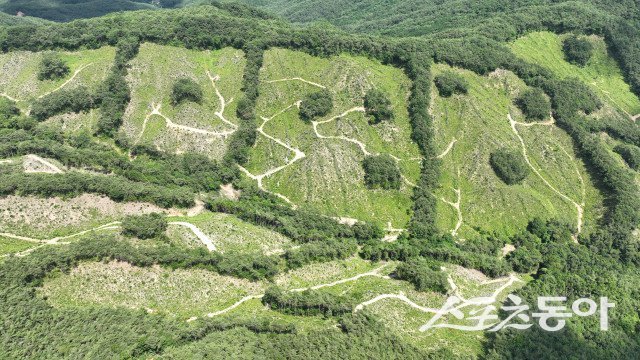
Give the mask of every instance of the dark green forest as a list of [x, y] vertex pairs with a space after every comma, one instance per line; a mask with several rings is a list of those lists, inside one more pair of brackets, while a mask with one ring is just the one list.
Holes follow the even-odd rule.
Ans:
[[[565, 329], [554, 334], [534, 328], [526, 331], [506, 330], [490, 335], [482, 355], [485, 359], [637, 359], [640, 355], [640, 245], [633, 234], [640, 223], [640, 195], [632, 168], [639, 155], [629, 131], [604, 128], [615, 138], [629, 144], [617, 149], [629, 167], [609, 149], [585, 115], [602, 107], [597, 98], [580, 80], [556, 78], [550, 71], [515, 57], [503, 43], [533, 30], [602, 35], [636, 95], [640, 93], [640, 18], [634, 1], [595, 1], [573, 2], [529, 1], [451, 1], [322, 2], [280, 0], [254, 3], [300, 23], [323, 18], [360, 36], [326, 26], [296, 27], [246, 7], [225, 5], [123, 13], [59, 24], [20, 24], [0, 27], [0, 49], [4, 52], [16, 50], [49, 51], [117, 46], [118, 54], [107, 80], [95, 92], [71, 93], [64, 91], [40, 99], [29, 116], [19, 115], [9, 101], [0, 102], [0, 157], [33, 154], [54, 158], [63, 164], [93, 170], [92, 174], [0, 174], [0, 194], [70, 195], [88, 192], [103, 194], [117, 201], [144, 200], [163, 206], [191, 207], [195, 193], [215, 191], [220, 184], [231, 182], [241, 188], [236, 164], [244, 164], [256, 139], [255, 105], [264, 50], [274, 46], [292, 49], [323, 57], [343, 53], [362, 55], [402, 69], [410, 79], [409, 112], [413, 137], [423, 156], [420, 181], [414, 190], [412, 216], [408, 233], [394, 242], [381, 242], [382, 229], [376, 224], [359, 223], [351, 228], [307, 209], [292, 209], [276, 197], [245, 186], [239, 202], [217, 199], [206, 202], [209, 210], [234, 214], [243, 220], [280, 232], [301, 246], [282, 255], [264, 256], [147, 246], [138, 247], [104, 236], [63, 247], [45, 247], [24, 258], [9, 258], [0, 265], [0, 358], [149, 358], [179, 350], [184, 357], [226, 356], [209, 350], [225, 340], [234, 345], [235, 357], [387, 359], [453, 358], [447, 351], [433, 352], [407, 345], [366, 312], [351, 314], [351, 299], [312, 292], [290, 294], [273, 287], [262, 301], [281, 313], [337, 318], [338, 329], [298, 334], [293, 324], [229, 323], [212, 319], [190, 324], [138, 311], [119, 309], [56, 309], [34, 293], [51, 271], [68, 271], [82, 261], [120, 260], [139, 266], [158, 265], [171, 268], [197, 268], [250, 280], [269, 279], [284, 271], [310, 263], [345, 258], [356, 253], [364, 259], [401, 261], [396, 276], [412, 283], [419, 290], [443, 291], [445, 284], [436, 269], [440, 262], [463, 265], [495, 278], [516, 271], [531, 272], [533, 280], [516, 293], [531, 305], [539, 294], [558, 294], [570, 298], [607, 296], [617, 307], [610, 314], [610, 330], [602, 333], [591, 319], [572, 318]], [[567, 133], [608, 201], [598, 230], [573, 242], [571, 227], [550, 219], [534, 219], [520, 234], [507, 239], [488, 234], [473, 241], [457, 242], [448, 234], [438, 233], [434, 191], [438, 186], [440, 160], [435, 157], [434, 134], [429, 108], [433, 80], [430, 67], [437, 61], [485, 75], [498, 68], [510, 70], [549, 102], [556, 122]], [[241, 124], [223, 161], [214, 161], [198, 155], [174, 155], [118, 141], [117, 134], [130, 94], [125, 78], [128, 64], [143, 41], [200, 49], [217, 49], [228, 46], [246, 51], [247, 61], [238, 108]], [[100, 120], [95, 133], [72, 137], [42, 125], [42, 121], [53, 114], [99, 108]], [[126, 228], [153, 237], [165, 220], [130, 218]], [[326, 96], [309, 99], [310, 118], [329, 105]], [[96, 139], [113, 138], [121, 149], [131, 150], [134, 160]], [[499, 156], [496, 168], [514, 170], [509, 157]], [[517, 249], [504, 259], [498, 253], [507, 242]], [[395, 180], [386, 169], [375, 178]], [[387, 39], [376, 35], [391, 35], [407, 39]]]

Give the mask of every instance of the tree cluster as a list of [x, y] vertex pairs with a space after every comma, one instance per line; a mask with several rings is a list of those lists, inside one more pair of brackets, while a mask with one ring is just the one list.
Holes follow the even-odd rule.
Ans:
[[326, 116], [333, 108], [333, 98], [331, 94], [328, 90], [320, 90], [322, 91], [312, 92], [304, 97], [300, 105], [299, 112], [300, 118], [306, 121], [310, 121], [318, 117]]
[[431, 261], [424, 258], [414, 258], [399, 265], [396, 271], [396, 275], [398, 279], [408, 281], [414, 285], [417, 291], [431, 291], [446, 294], [448, 290], [448, 283], [446, 274], [440, 269], [440, 264], [437, 262]]
[[452, 71], [446, 71], [436, 76], [434, 81], [437, 88], [441, 97], [449, 97], [455, 94], [466, 94], [468, 91], [468, 84], [466, 80], [460, 75]]
[[370, 117], [369, 123], [373, 124], [377, 124], [383, 121], [390, 121], [393, 117], [392, 105], [387, 95], [383, 91], [376, 89], [371, 89], [366, 94], [364, 100], [364, 104], [366, 115]]
[[588, 62], [592, 55], [593, 51], [593, 45], [587, 39], [579, 37], [575, 35], [572, 35], [563, 40], [563, 49], [564, 55], [566, 60], [571, 63], [580, 66], [585, 66]]
[[516, 98], [516, 105], [521, 109], [527, 120], [533, 121], [538, 120], [543, 120], [551, 115], [551, 106], [550, 102], [542, 89], [538, 88], [532, 88], [524, 91]]
[[502, 148], [491, 153], [490, 158], [490, 164], [498, 177], [508, 185], [513, 185], [522, 183], [529, 173], [529, 168], [523, 155], [518, 151]]
[[364, 159], [362, 164], [365, 174], [364, 178], [366, 186], [371, 189], [379, 188], [384, 190], [399, 189], [402, 181], [401, 174], [396, 162], [392, 157], [386, 154], [374, 155], [368, 156]]
[[166, 215], [159, 213], [149, 213], [151, 214], [135, 215], [127, 215], [122, 221], [122, 234], [128, 237], [135, 237], [139, 239], [146, 239], [157, 238], [163, 236], [168, 226]]
[[203, 91], [201, 85], [196, 82], [192, 79], [188, 78], [179, 78], [172, 86], [171, 99], [172, 105], [177, 106], [185, 101], [189, 101], [201, 104], [203, 99]]
[[47, 80], [55, 80], [60, 79], [66, 76], [70, 71], [68, 66], [65, 61], [61, 58], [59, 54], [53, 52], [49, 52], [44, 54], [39, 65], [38, 71], [37, 78], [42, 81]]

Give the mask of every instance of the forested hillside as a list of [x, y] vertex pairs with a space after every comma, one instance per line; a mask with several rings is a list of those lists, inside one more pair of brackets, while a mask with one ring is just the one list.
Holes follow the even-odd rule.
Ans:
[[[634, 2], [464, 1], [421, 1], [291, 2], [280, 1], [253, 3], [302, 24], [324, 18], [337, 26], [298, 26], [248, 6], [229, 3], [171, 9], [129, 1], [125, 6], [153, 8], [61, 23], [10, 17], [0, 28], [0, 358], [198, 359], [260, 358], [277, 359], [509, 359], [548, 358], [637, 359], [640, 355], [640, 236], [640, 125], [640, 47]], [[565, 296], [569, 299], [607, 297], [616, 307], [609, 309], [609, 331], [600, 331], [597, 317], [573, 316], [559, 332], [546, 332], [536, 325], [527, 330], [459, 331], [490, 304], [519, 305], [509, 294], [518, 295], [534, 312], [538, 296]], [[446, 327], [426, 326], [439, 318], [440, 308], [454, 296], [461, 301]], [[75, 2], [67, 2], [57, 21], [77, 17]], [[495, 321], [508, 320], [509, 313], [499, 312]], [[112, 10], [99, 6], [93, 14], [99, 15]]]

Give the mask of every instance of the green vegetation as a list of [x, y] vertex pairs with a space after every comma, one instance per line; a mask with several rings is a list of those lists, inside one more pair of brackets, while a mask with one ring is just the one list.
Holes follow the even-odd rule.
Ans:
[[164, 235], [168, 225], [167, 220], [165, 215], [160, 213], [150, 213], [152, 214], [136, 215], [130, 215], [125, 217], [122, 222], [122, 234], [129, 237], [135, 237], [141, 239], [146, 239], [157, 238]]
[[326, 116], [333, 108], [333, 98], [330, 92], [326, 90], [321, 90], [323, 91], [314, 92], [305, 96], [300, 105], [299, 114], [301, 118], [306, 121], [310, 121], [318, 117]]
[[531, 121], [538, 120], [543, 120], [549, 116], [551, 112], [551, 104], [543, 91], [537, 87], [532, 89], [528, 89], [518, 96], [516, 103], [522, 111], [527, 119]]
[[630, 168], [637, 171], [640, 171], [640, 150], [637, 146], [626, 144], [622, 144], [624, 145], [619, 145], [614, 148], [614, 151], [620, 155], [623, 158]]
[[187, 78], [181, 78], [176, 81], [173, 85], [171, 95], [171, 101], [174, 106], [181, 104], [184, 101], [191, 101], [200, 104], [202, 103], [203, 95], [203, 91], [201, 86], [197, 83], [191, 79]]
[[[522, 358], [545, 351], [566, 358], [625, 358], [640, 351], [637, 335], [640, 250], [635, 231], [640, 220], [637, 174], [625, 166], [599, 132], [606, 131], [623, 143], [636, 144], [638, 131], [630, 123], [636, 97], [622, 85], [622, 73], [636, 92], [640, 87], [636, 21], [625, 4], [575, 2], [532, 6], [516, 1], [507, 5], [467, 0], [457, 3], [403, 3], [412, 14], [418, 9], [436, 10], [433, 23], [392, 20], [386, 32], [402, 31], [402, 36], [432, 34], [431, 39], [359, 37], [317, 27], [295, 28], [240, 7], [130, 13], [67, 24], [0, 28], [3, 68], [7, 64], [29, 64], [35, 60], [11, 62], [21, 56], [38, 59], [42, 51], [101, 47], [134, 35], [142, 45], [127, 72], [118, 70], [119, 84], [131, 85], [131, 95], [114, 102], [123, 111], [123, 124], [105, 127], [125, 134], [131, 148], [122, 150], [109, 137], [71, 136], [48, 124], [21, 123], [14, 114], [0, 133], [2, 159], [33, 153], [64, 163], [66, 174], [22, 174], [15, 165], [3, 165], [0, 193], [30, 192], [46, 196], [69, 195], [87, 191], [105, 193], [117, 199], [141, 199], [169, 206], [192, 205], [197, 192], [207, 196], [209, 208], [236, 214], [241, 219], [283, 233], [303, 246], [298, 257], [189, 249], [152, 240], [142, 242], [97, 236], [68, 246], [44, 246], [25, 258], [7, 258], [0, 266], [0, 296], [4, 301], [2, 357], [24, 357], [174, 358], [215, 356], [285, 358], [303, 357], [388, 358], [454, 357], [449, 345], [467, 357]], [[492, 277], [510, 274], [515, 268], [533, 274], [518, 294], [530, 305], [542, 294], [563, 294], [569, 298], [607, 296], [617, 307], [610, 314], [611, 331], [601, 332], [591, 319], [572, 317], [563, 333], [505, 331], [483, 338], [481, 334], [463, 335], [448, 331], [423, 334], [415, 331], [430, 317], [389, 297], [356, 314], [348, 314], [354, 305], [381, 294], [405, 294], [423, 306], [441, 306], [444, 295], [410, 289], [407, 282], [385, 278], [391, 269], [361, 277], [363, 282], [329, 285], [303, 294], [285, 285], [266, 302], [282, 311], [268, 311], [254, 298], [235, 313], [190, 322], [125, 308], [148, 304], [131, 302], [116, 308], [85, 303], [79, 308], [52, 307], [35, 289], [83, 263], [118, 261], [139, 267], [206, 271], [258, 281], [282, 280], [281, 275], [302, 262], [343, 256], [357, 241], [361, 258], [407, 262], [404, 275], [421, 277], [411, 266], [423, 260], [462, 265]], [[547, 30], [594, 34], [594, 55], [583, 69], [559, 59], [560, 66], [568, 64], [566, 76], [514, 54], [502, 43], [543, 27]], [[35, 98], [58, 90], [64, 83], [96, 90], [110, 72], [98, 70], [91, 87], [85, 75], [31, 86], [12, 76], [28, 70], [2, 72], [3, 88], [25, 114]], [[367, 154], [395, 155], [404, 181], [399, 190], [366, 191], [361, 162]], [[535, 171], [519, 186], [507, 186], [491, 173], [490, 154], [501, 148], [515, 149]], [[512, 110], [516, 96], [527, 88], [540, 88], [550, 97], [555, 123], [523, 123], [523, 116]], [[178, 146], [196, 143], [193, 137], [157, 136], [164, 131], [209, 125], [212, 118], [238, 130], [229, 139], [210, 143], [213, 151]], [[294, 109], [299, 100], [323, 87], [333, 95], [334, 108], [323, 122], [303, 123]], [[176, 109], [168, 107], [174, 70], [178, 68], [205, 88], [203, 104], [185, 103]], [[362, 108], [363, 96], [374, 87], [389, 95], [396, 120], [370, 125]], [[467, 96], [438, 97], [431, 77], [450, 70], [468, 81]], [[224, 98], [244, 98], [240, 111], [231, 104], [229, 119], [238, 114], [244, 122], [228, 123], [218, 117], [217, 90], [232, 69], [234, 86], [218, 89]], [[394, 242], [379, 242], [381, 221], [408, 229]], [[241, 191], [239, 201], [217, 199], [218, 186], [228, 181]], [[330, 218], [348, 216], [378, 223], [350, 227]], [[553, 38], [560, 46], [531, 52], [563, 57], [560, 38]], [[587, 76], [604, 58], [606, 75]], [[234, 163], [242, 163], [252, 176], [240, 179]], [[508, 242], [517, 250], [501, 259], [500, 250]], [[327, 247], [346, 238], [347, 246], [332, 253]], [[616, 59], [605, 57], [599, 46], [606, 41]], [[227, 140], [242, 150], [226, 157]], [[242, 95], [239, 75], [246, 56], [246, 68]], [[477, 296], [498, 282], [469, 290]], [[310, 264], [315, 270], [332, 268], [323, 264]], [[75, 74], [80, 61], [68, 63]], [[265, 192], [249, 185], [254, 179]], [[367, 310], [382, 317], [381, 324]], [[613, 79], [600, 89], [602, 79]], [[326, 315], [316, 318], [293, 315]]]
[[580, 66], [585, 66], [588, 62], [592, 56], [593, 50], [593, 45], [587, 40], [574, 35], [564, 38], [563, 45], [563, 49], [564, 55], [566, 60], [571, 63]]
[[449, 97], [455, 94], [466, 94], [468, 91], [468, 85], [465, 79], [461, 76], [451, 71], [446, 71], [439, 74], [435, 77], [435, 84], [439, 92], [440, 96], [445, 97]]
[[6, 255], [18, 253], [27, 250], [37, 245], [32, 242], [25, 241], [23, 240], [19, 240], [11, 238], [8, 238], [0, 236], [0, 257]]
[[430, 261], [423, 258], [415, 258], [399, 265], [396, 271], [396, 274], [399, 279], [408, 281], [412, 283], [417, 291], [431, 291], [446, 294], [448, 290], [447, 276], [440, 268], [440, 263]]
[[364, 159], [363, 164], [363, 168], [365, 172], [364, 182], [370, 189], [374, 189], [378, 188], [386, 190], [393, 189], [399, 189], [402, 181], [400, 172], [395, 160], [388, 155], [379, 155], [377, 156], [369, 156]]
[[368, 91], [364, 99], [364, 105], [367, 115], [373, 117], [369, 122], [373, 124], [377, 124], [383, 121], [390, 121], [393, 117], [393, 113], [392, 106], [391, 102], [388, 97], [385, 93], [377, 89], [373, 89]]
[[47, 53], [43, 56], [39, 65], [38, 76], [38, 80], [44, 81], [45, 80], [56, 80], [64, 77], [68, 74], [70, 70], [68, 65], [64, 61], [57, 53]]
[[358, 248], [356, 240], [348, 239], [343, 240], [334, 240], [304, 244], [297, 248], [289, 250], [284, 254], [288, 267], [292, 269], [299, 268], [304, 265], [316, 262], [326, 262], [337, 259], [345, 259], [355, 254]]
[[317, 315], [332, 316], [337, 316], [353, 312], [353, 307], [348, 300], [334, 295], [312, 290], [307, 290], [303, 292], [286, 292], [277, 287], [269, 287], [262, 299], [263, 304], [268, 306], [273, 310], [280, 311], [286, 314], [305, 316], [313, 316]]
[[522, 183], [525, 178], [529, 175], [529, 168], [522, 154], [518, 152], [504, 148], [497, 150], [490, 155], [490, 163], [496, 174], [508, 185], [513, 185]]
[[98, 102], [94, 95], [85, 86], [80, 86], [69, 90], [63, 89], [38, 100], [33, 104], [31, 114], [37, 121], [43, 121], [55, 115], [72, 112], [76, 113], [88, 111], [96, 107]]

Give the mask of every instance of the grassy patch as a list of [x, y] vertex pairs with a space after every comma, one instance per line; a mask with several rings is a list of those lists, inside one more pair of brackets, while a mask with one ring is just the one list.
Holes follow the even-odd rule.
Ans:
[[602, 38], [592, 36], [588, 38], [594, 47], [593, 55], [585, 67], [576, 66], [566, 61], [562, 49], [562, 40], [570, 35], [559, 35], [549, 32], [534, 32], [518, 39], [509, 45], [511, 50], [517, 55], [525, 60], [538, 64], [547, 68], [560, 78], [577, 77], [595, 90], [602, 100], [610, 103], [622, 111], [632, 115], [640, 113], [640, 99], [631, 92], [629, 85], [625, 83], [624, 79], [615, 59], [608, 55], [605, 42]]
[[135, 267], [125, 263], [113, 262], [107, 264], [103, 263], [85, 263], [74, 269], [67, 275], [52, 276], [40, 291], [42, 295], [47, 296], [52, 304], [59, 307], [106, 306], [117, 306], [163, 312], [187, 318], [194, 315], [201, 315], [230, 306], [243, 296], [261, 293], [264, 287], [260, 284], [220, 275], [204, 270], [171, 270], [158, 267], [144, 268]]
[[[305, 153], [306, 157], [263, 180], [268, 190], [282, 194], [294, 203], [314, 208], [328, 215], [355, 218], [383, 223], [392, 222], [394, 227], [403, 227], [409, 220], [412, 188], [404, 183], [400, 190], [368, 190], [364, 184], [364, 173], [361, 163], [365, 155], [357, 141], [361, 142], [369, 153], [388, 153], [400, 158], [400, 170], [409, 181], [416, 182], [419, 175], [419, 150], [410, 139], [411, 129], [406, 108], [410, 82], [401, 70], [365, 58], [342, 55], [325, 59], [283, 49], [273, 49], [266, 52], [261, 77], [261, 94], [257, 106], [257, 115], [269, 118], [277, 115], [263, 127], [266, 133]], [[294, 157], [294, 152], [261, 135], [246, 167], [254, 174], [262, 174], [273, 168], [288, 164]], [[325, 86], [332, 95], [334, 106], [330, 114], [316, 120], [321, 122], [349, 112], [334, 121], [317, 124], [317, 131], [323, 138], [316, 137], [312, 124], [303, 122], [299, 117], [296, 103], [310, 93], [318, 91]], [[365, 93], [374, 87], [389, 95], [394, 116], [393, 120], [371, 125], [362, 110]], [[293, 79], [301, 78], [309, 82]]]
[[[291, 240], [278, 233], [243, 221], [232, 215], [206, 212], [195, 217], [181, 218], [170, 218], [170, 221], [181, 221], [188, 222], [196, 226], [210, 238], [219, 251], [226, 252], [233, 251], [251, 253], [259, 252], [264, 253], [279, 253], [291, 246]], [[188, 229], [182, 226], [170, 225], [167, 233], [173, 243], [189, 247], [201, 247], [205, 245]]]
[[[577, 226], [577, 211], [574, 205], [555, 192], [532, 171], [522, 184], [508, 186], [497, 177], [489, 163], [490, 154], [497, 149], [504, 148], [522, 152], [522, 146], [511, 125], [507, 115], [511, 114], [515, 122], [525, 123], [524, 117], [514, 104], [516, 96], [527, 87], [511, 72], [499, 71], [483, 77], [469, 71], [455, 70], [465, 77], [469, 85], [469, 95], [458, 95], [448, 98], [441, 98], [434, 89], [432, 112], [435, 124], [437, 148], [442, 155], [452, 141], [456, 140], [448, 153], [442, 157], [441, 187], [436, 193], [438, 197], [438, 226], [444, 231], [457, 229], [460, 218], [454, 207], [442, 200], [455, 204], [458, 199], [456, 190], [460, 190], [460, 207], [462, 222], [456, 234], [462, 237], [472, 237], [478, 227], [505, 235], [510, 235], [523, 230], [528, 222], [535, 217], [555, 217]], [[584, 230], [589, 231], [594, 228], [601, 204], [601, 197], [593, 185], [582, 162], [576, 158], [570, 137], [554, 125], [537, 125], [529, 126], [515, 125], [525, 144], [530, 161], [544, 179], [558, 191], [578, 203], [585, 202]], [[453, 69], [445, 65], [435, 65], [434, 74]]]
[[72, 52], [59, 52], [61, 57], [69, 67], [70, 71], [64, 78], [53, 80], [39, 81], [37, 78], [38, 68], [44, 53], [40, 52], [36, 53], [24, 51], [19, 51], [0, 54], [0, 92], [18, 100], [18, 106], [24, 111], [34, 99], [54, 91], [64, 85], [65, 88], [72, 88], [80, 85], [84, 85], [91, 89], [95, 89], [102, 81], [107, 76], [115, 56], [115, 47], [104, 47], [96, 50], [84, 50]]
[[0, 236], [0, 256], [17, 253], [27, 250], [33, 247], [37, 246], [37, 244], [33, 242], [4, 237]]
[[[237, 124], [235, 113], [236, 100], [241, 96], [241, 85], [245, 62], [242, 51], [229, 48], [213, 51], [199, 51], [182, 48], [145, 43], [141, 45], [138, 56], [131, 63], [131, 68], [127, 77], [132, 93], [132, 99], [125, 115], [124, 124], [125, 130], [131, 142], [152, 143], [167, 151], [186, 151], [203, 152], [217, 159], [223, 155], [226, 148], [224, 137], [197, 133], [169, 127], [165, 119], [158, 115], [150, 116], [142, 133], [144, 121], [153, 110], [153, 105], [160, 106], [159, 112], [176, 124], [213, 132], [221, 132], [233, 130], [233, 126], [221, 120], [215, 113], [221, 110], [221, 102], [215, 90], [217, 88], [225, 99], [224, 117], [233, 124]], [[174, 83], [182, 78], [191, 79], [203, 89], [203, 96], [201, 104], [188, 101], [173, 106], [171, 100], [171, 94]]]

